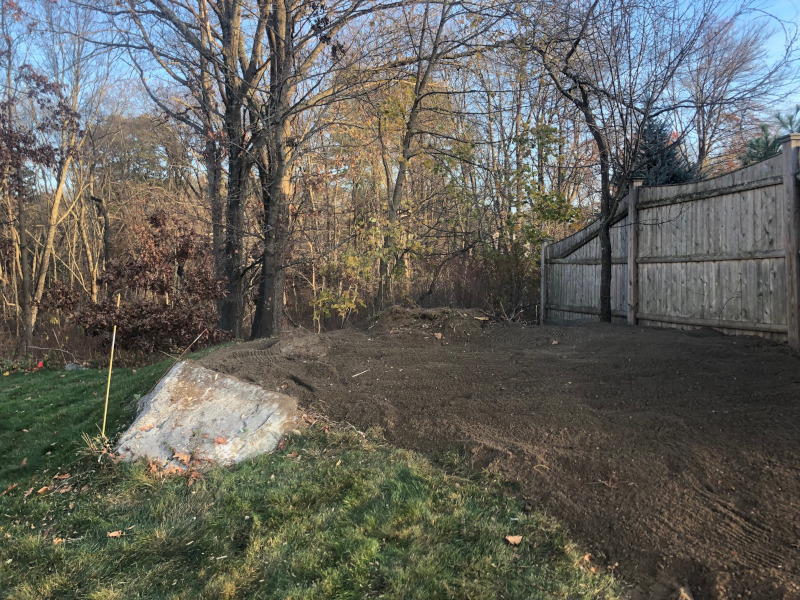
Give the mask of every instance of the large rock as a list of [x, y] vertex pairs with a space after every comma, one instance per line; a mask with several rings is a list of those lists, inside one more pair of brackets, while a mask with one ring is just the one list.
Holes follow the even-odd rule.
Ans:
[[120, 440], [117, 451], [126, 461], [142, 457], [155, 461], [161, 465], [186, 463], [188, 454], [194, 459], [209, 459], [215, 463], [229, 465], [250, 457], [274, 450], [284, 433], [296, 427], [299, 420], [296, 398], [270, 391], [230, 376], [221, 374], [191, 362], [184, 361], [177, 363], [149, 394], [141, 398], [138, 403], [139, 415]]

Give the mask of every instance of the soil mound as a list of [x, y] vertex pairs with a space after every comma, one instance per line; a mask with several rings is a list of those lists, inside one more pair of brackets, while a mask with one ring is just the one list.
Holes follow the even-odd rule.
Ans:
[[596, 562], [631, 583], [630, 597], [666, 599], [682, 590], [696, 600], [800, 598], [800, 461], [800, 356], [788, 348], [761, 339], [687, 333], [674, 330], [594, 324], [575, 328], [486, 322], [477, 311], [412, 310], [393, 308], [383, 313], [369, 329], [336, 331], [317, 336], [299, 329], [275, 342], [257, 342], [228, 347], [202, 360], [204, 365], [297, 397], [304, 408], [363, 428], [379, 426], [396, 445], [424, 451], [464, 450], [476, 469], [491, 469], [520, 484], [532, 507], [544, 509], [562, 521]]

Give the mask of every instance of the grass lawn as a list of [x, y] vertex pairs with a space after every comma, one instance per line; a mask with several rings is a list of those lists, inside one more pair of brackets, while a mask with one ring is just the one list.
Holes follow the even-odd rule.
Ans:
[[[25, 375], [19, 373], [0, 378], [0, 485], [0, 559], [0, 597], [17, 599], [242, 598], [420, 598], [568, 598], [573, 599], [618, 598], [617, 586], [609, 575], [594, 573], [555, 523], [538, 513], [524, 513], [519, 499], [494, 480], [466, 474], [455, 456], [446, 468], [418, 454], [394, 448], [375, 435], [319, 426], [291, 438], [282, 450], [230, 469], [214, 468], [199, 478], [161, 477], [142, 463], [98, 465], [96, 460], [78, 456], [83, 431], [95, 436], [102, 414], [106, 372], [43, 370]], [[134, 399], [148, 390], [170, 363], [143, 368], [115, 370], [109, 431], [116, 432], [132, 419]], [[523, 536], [517, 547], [505, 540], [508, 535]]]

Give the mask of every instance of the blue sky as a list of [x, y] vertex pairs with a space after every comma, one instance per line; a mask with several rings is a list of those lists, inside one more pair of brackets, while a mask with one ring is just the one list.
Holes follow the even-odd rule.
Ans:
[[[784, 21], [788, 22], [787, 28], [800, 28], [800, 0], [765, 0], [762, 5], [763, 10], [774, 15]], [[781, 55], [785, 49], [785, 33], [782, 31], [778, 31], [771, 37], [771, 53], [776, 57]], [[795, 85], [794, 89], [790, 91], [791, 95], [787, 102], [786, 109], [795, 104], [800, 104], [800, 86]], [[790, 35], [796, 31], [789, 31]], [[800, 38], [798, 42], [800, 45]]]

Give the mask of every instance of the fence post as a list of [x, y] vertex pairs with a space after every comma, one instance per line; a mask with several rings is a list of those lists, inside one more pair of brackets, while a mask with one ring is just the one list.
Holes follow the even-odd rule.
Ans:
[[543, 242], [541, 256], [540, 279], [540, 301], [539, 322], [540, 326], [545, 324], [546, 316], [547, 284], [546, 262], [549, 243], [547, 242]]
[[627, 323], [632, 326], [637, 324], [637, 314], [639, 302], [638, 263], [637, 265], [639, 229], [638, 207], [639, 193], [643, 180], [634, 179], [628, 195], [628, 221], [629, 225], [628, 234], [628, 258], [627, 272], [628, 276], [627, 307]]
[[786, 317], [789, 345], [796, 349], [800, 349], [800, 194], [800, 183], [797, 178], [800, 171], [798, 163], [800, 151], [800, 134], [791, 134], [781, 139], [783, 162], [783, 191], [785, 218], [784, 233], [784, 245], [786, 256], [787, 313]]

